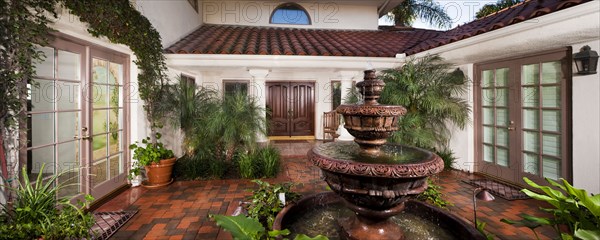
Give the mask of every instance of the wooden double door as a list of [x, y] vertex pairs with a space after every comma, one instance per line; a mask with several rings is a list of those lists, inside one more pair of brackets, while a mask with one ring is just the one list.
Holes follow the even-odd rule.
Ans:
[[314, 82], [266, 82], [266, 107], [268, 112], [269, 128], [269, 136], [310, 136], [314, 135], [314, 117], [315, 95]]

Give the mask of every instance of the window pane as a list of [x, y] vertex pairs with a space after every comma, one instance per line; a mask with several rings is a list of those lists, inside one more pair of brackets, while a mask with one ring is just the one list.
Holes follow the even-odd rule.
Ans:
[[57, 106], [58, 110], [72, 110], [79, 109], [80, 93], [80, 83], [76, 83], [68, 82], [57, 81], [55, 86], [57, 91]]
[[527, 129], [533, 129], [531, 130], [538, 129], [539, 119], [538, 110], [535, 110], [523, 109], [523, 127]]
[[549, 155], [560, 157], [561, 153], [561, 147], [560, 136], [555, 134], [543, 134], [542, 142], [543, 144], [543, 153]]
[[123, 66], [120, 64], [113, 63], [111, 62], [109, 66], [110, 70], [109, 75], [109, 80], [108, 80], [110, 84], [121, 85], [122, 85], [123, 80]]
[[107, 180], [108, 164], [107, 158], [103, 158], [103, 159], [93, 162], [91, 169], [92, 185], [93, 186], [95, 186]]
[[79, 147], [78, 145], [79, 141], [74, 141], [57, 145], [58, 157], [57, 162], [60, 172], [64, 172], [66, 173], [59, 178], [59, 182], [63, 184], [70, 184], [66, 187], [60, 191], [59, 196], [71, 196], [75, 195], [79, 193], [79, 154]]
[[500, 69], [496, 69], [496, 86], [507, 86], [508, 82], [508, 75], [509, 69], [507, 68], [504, 68]]
[[484, 70], [482, 74], [482, 87], [492, 87], [494, 84], [494, 70]]
[[46, 147], [30, 150], [32, 162], [30, 178], [35, 178], [40, 172], [42, 165], [44, 165], [43, 176], [46, 177], [55, 174], [55, 164], [54, 160], [55, 154], [55, 145]]
[[538, 152], [539, 150], [539, 143], [538, 134], [537, 132], [525, 131], [523, 133], [523, 146], [524, 150], [532, 152]]
[[483, 110], [483, 123], [489, 125], [493, 125], [494, 123], [494, 109], [492, 108], [488, 108], [484, 107]]
[[31, 114], [31, 135], [28, 137], [31, 141], [32, 146], [38, 146], [47, 144], [54, 143], [54, 133], [55, 135], [54, 126], [54, 122], [55, 118], [54, 113], [44, 113], [42, 114]]
[[545, 107], [560, 107], [560, 88], [556, 86], [552, 86], [550, 87], [542, 87], [542, 106]]
[[[73, 140], [76, 135], [78, 135], [78, 130], [80, 125], [79, 122], [79, 112], [57, 112], [58, 117], [57, 122], [58, 127], [57, 132], [58, 138], [58, 142], [68, 141], [69, 140]], [[47, 127], [52, 127], [50, 126], [44, 126]]]
[[544, 110], [542, 111], [543, 117], [542, 126], [543, 130], [548, 131], [560, 131], [561, 121], [560, 115], [560, 111], [554, 110]]
[[505, 128], [496, 128], [496, 132], [497, 136], [496, 141], [496, 145], [508, 147], [508, 130]]
[[79, 54], [58, 50], [58, 62], [57, 77], [61, 79], [72, 80], [80, 80], [80, 56]]
[[111, 108], [115, 108], [119, 107], [121, 102], [122, 96], [120, 95], [122, 91], [122, 87], [110, 86], [108, 87], [109, 91], [109, 107]]
[[539, 102], [539, 95], [537, 87], [523, 87], [522, 90], [522, 102], [523, 106], [528, 107], [537, 107]]
[[536, 175], [539, 174], [539, 166], [538, 155], [534, 154], [527, 153], [523, 153], [523, 162], [524, 166], [523, 167], [523, 171], [529, 173]]
[[309, 20], [308, 15], [305, 11], [295, 6], [285, 6], [275, 10], [271, 18], [271, 23], [286, 24], [297, 24], [306, 25], [310, 24]]
[[35, 68], [36, 72], [36, 76], [51, 78], [54, 78], [54, 50], [53, 48], [45, 47], [39, 47], [38, 50], [42, 52], [43, 52], [42, 60], [34, 61]]
[[123, 170], [121, 162], [121, 154], [120, 154], [110, 158], [109, 162], [110, 168], [110, 178], [113, 178], [117, 176], [122, 173], [123, 173]]
[[93, 123], [92, 134], [94, 135], [96, 134], [108, 132], [109, 126], [107, 125], [108, 121], [108, 114], [109, 110], [94, 110], [92, 114], [93, 114]]
[[492, 127], [484, 127], [484, 142], [487, 143], [493, 144], [494, 142], [494, 128]]
[[560, 61], [556, 61], [552, 62], [542, 63], [542, 83], [557, 83], [560, 81], [561, 77], [561, 65]]
[[522, 75], [521, 77], [522, 85], [526, 85], [537, 84], [539, 83], [539, 64], [532, 64], [528, 65], [523, 65], [522, 68]]
[[107, 108], [109, 100], [108, 99], [109, 96], [108, 91], [108, 86], [104, 85], [93, 85], [92, 90], [92, 97], [91, 99], [93, 103], [93, 107], [94, 109], [103, 108]]
[[246, 95], [248, 91], [248, 83], [244, 82], [226, 82], [224, 83], [225, 95], [234, 95], [239, 93], [242, 94]]
[[509, 166], [508, 151], [509, 150], [502, 148], [498, 147], [496, 148], [497, 152], [497, 164], [503, 166]]
[[30, 110], [34, 112], [47, 111], [54, 111], [54, 103], [58, 100], [55, 91], [55, 85], [54, 81], [34, 79], [33, 83], [33, 87], [31, 89], [31, 95], [30, 97], [32, 106]]
[[98, 135], [93, 137], [92, 145], [93, 147], [92, 160], [94, 161], [98, 161], [102, 159], [108, 155], [107, 149], [108, 135], [109, 134], [101, 134], [103, 135]]
[[101, 83], [105, 84], [108, 83], [108, 74], [107, 65], [108, 65], [106, 61], [93, 58], [92, 62], [93, 66], [92, 73], [92, 78], [94, 83]]
[[495, 100], [496, 106], [507, 106], [508, 100], [508, 96], [507, 89], [503, 88], [499, 89], [496, 89], [496, 95]]
[[111, 132], [109, 135], [108, 142], [109, 140], [109, 155], [116, 153], [120, 151], [120, 140], [122, 131], [118, 131], [114, 132]]
[[482, 92], [482, 100], [483, 106], [494, 106], [495, 101], [495, 97], [494, 90], [492, 89], [483, 89]]
[[497, 108], [499, 109], [496, 109], [496, 125], [503, 126], [507, 126], [508, 124], [508, 109], [501, 108]]
[[543, 177], [546, 177], [554, 180], [558, 180], [560, 178], [561, 168], [561, 163], [559, 159], [557, 159], [549, 157], [544, 157], [542, 158], [543, 164]]
[[484, 152], [483, 157], [485, 162], [494, 162], [494, 149], [493, 147], [488, 145], [484, 145]]

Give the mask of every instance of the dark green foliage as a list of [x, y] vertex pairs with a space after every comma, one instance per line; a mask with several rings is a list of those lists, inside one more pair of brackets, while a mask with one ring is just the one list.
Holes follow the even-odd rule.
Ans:
[[429, 55], [419, 59], [412, 59], [400, 68], [385, 70], [380, 78], [385, 81], [386, 85], [379, 102], [383, 104], [402, 105], [407, 109], [407, 113], [398, 121], [399, 129], [387, 141], [415, 146], [427, 149], [438, 149], [446, 146], [450, 137], [450, 131], [449, 124], [453, 124], [463, 129], [469, 120], [470, 108], [467, 101], [459, 97], [467, 91], [467, 80], [461, 70], [450, 71], [452, 65], [445, 62], [437, 55]]
[[86, 202], [76, 206], [70, 203], [68, 197], [57, 198], [57, 195], [60, 190], [69, 185], [55, 185], [56, 180], [67, 172], [65, 172], [53, 176], [45, 181], [42, 176], [44, 167], [44, 164], [40, 170], [35, 182], [31, 183], [27, 174], [26, 168], [22, 168], [23, 183], [19, 183], [18, 188], [9, 188], [9, 190], [14, 192], [16, 197], [12, 206], [2, 204], [2, 213], [0, 213], [0, 239], [36, 239], [43, 236], [46, 239], [63, 239], [72, 237], [76, 238], [89, 237], [90, 233], [89, 231], [94, 223], [93, 215], [83, 212], [89, 202], [93, 201], [90, 195], [85, 197]]
[[428, 188], [422, 193], [417, 196], [417, 200], [428, 202], [432, 204], [442, 208], [446, 208], [448, 206], [452, 206], [453, 204], [443, 199], [443, 195], [441, 192], [441, 186], [437, 185], [430, 179], [428, 179]]
[[178, 75], [178, 83], [174, 85], [168, 85], [166, 92], [165, 101], [159, 105], [160, 112], [168, 113], [164, 115], [168, 119], [172, 126], [180, 128], [184, 134], [182, 142], [182, 146], [185, 150], [186, 154], [192, 156], [195, 152], [197, 147], [193, 143], [193, 139], [196, 135], [196, 131], [202, 131], [202, 129], [196, 129], [200, 123], [207, 121], [206, 118], [210, 116], [210, 112], [217, 108], [218, 100], [217, 92], [203, 87], [197, 87], [195, 83], [191, 83]]
[[[530, 228], [538, 238], [535, 228], [544, 225], [548, 225], [552, 227], [563, 240], [578, 238], [581, 239], [600, 239], [600, 195], [589, 195], [585, 190], [581, 189], [575, 188], [565, 180], [561, 178], [562, 184], [550, 179], [546, 178], [550, 186], [543, 186], [539, 185], [525, 177], [524, 181], [532, 187], [541, 190], [542, 194], [536, 193], [527, 189], [522, 190], [525, 194], [534, 199], [547, 202], [555, 208], [540, 208], [540, 209], [553, 215], [553, 218], [537, 217], [525, 214], [521, 214], [523, 220], [515, 220], [501, 219], [502, 222], [513, 225], [524, 226]], [[568, 226], [568, 232], [561, 232], [561, 226]]]
[[451, 26], [452, 20], [441, 5], [431, 0], [404, 0], [395, 8], [388, 15], [390, 19], [394, 20], [396, 26], [404, 26], [406, 27], [411, 26], [414, 21], [418, 18], [420, 18], [435, 26], [443, 28], [447, 28]]
[[486, 224], [486, 223], [482, 221], [476, 220], [476, 227], [477, 231], [481, 233], [487, 240], [494, 240], [495, 238], [495, 236], [494, 235], [489, 233], [485, 230]]
[[436, 154], [442, 158], [444, 162], [444, 169], [447, 170], [453, 169], [453, 165], [456, 161], [457, 158], [456, 157], [451, 149], [447, 147], [445, 147], [441, 150], [436, 152]]
[[296, 193], [291, 191], [292, 183], [274, 184], [272, 185], [267, 182], [259, 180], [253, 180], [254, 183], [258, 184], [259, 188], [257, 189], [252, 189], [253, 195], [249, 197], [250, 203], [248, 207], [248, 216], [257, 220], [264, 226], [268, 227], [268, 229], [272, 229], [273, 222], [277, 214], [283, 209], [284, 205], [279, 198], [279, 194], [281, 193], [285, 194], [285, 198], [286, 202], [293, 202], [301, 196]]
[[519, 3], [523, 2], [523, 0], [498, 0], [496, 3], [484, 5], [476, 14], [476, 18], [479, 19], [509, 7]]
[[238, 166], [241, 177], [246, 178], [259, 178], [264, 177], [269, 178], [276, 177], [279, 171], [280, 167], [280, 154], [278, 149], [270, 146], [266, 146], [250, 151], [246, 153], [241, 153], [238, 158], [237, 161]]
[[[174, 154], [171, 150], [164, 147], [163, 143], [159, 142], [151, 143], [151, 138], [147, 137], [146, 139], [143, 139], [141, 145], [137, 141], [129, 146], [129, 150], [133, 150], [134, 153], [132, 158], [137, 160], [132, 168], [130, 172], [130, 178], [139, 175], [142, 168], [151, 164], [160, 162], [160, 160], [165, 159], [173, 158]], [[155, 138], [157, 142], [161, 137], [160, 133], [157, 133]]]
[[[235, 216], [213, 215], [208, 216], [215, 221], [218, 226], [231, 233], [234, 239], [239, 240], [268, 240], [279, 239], [283, 236], [289, 235], [290, 231], [286, 229], [282, 230], [271, 230], [267, 231], [256, 219], [244, 216]], [[294, 240], [327, 240], [327, 237], [321, 235], [315, 236], [314, 239], [303, 234], [299, 234], [295, 236]]]

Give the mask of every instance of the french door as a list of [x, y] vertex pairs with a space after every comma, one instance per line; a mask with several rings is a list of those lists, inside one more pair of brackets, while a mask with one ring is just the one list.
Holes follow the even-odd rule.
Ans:
[[34, 178], [42, 171], [40, 166], [45, 165], [42, 175], [46, 178], [59, 173], [67, 173], [57, 180], [56, 184], [65, 184], [69, 186], [58, 192], [60, 196], [78, 196], [89, 193], [97, 199], [126, 183], [125, 169], [126, 149], [125, 127], [127, 109], [124, 103], [124, 87], [127, 82], [128, 61], [127, 56], [70, 41], [57, 37], [49, 47], [39, 47], [46, 57], [36, 65], [36, 77], [30, 84], [30, 90], [28, 100], [28, 123], [27, 170], [30, 178]]
[[314, 136], [314, 106], [315, 102], [314, 91], [314, 83], [310, 82], [267, 82], [266, 85], [267, 90], [266, 107], [269, 112], [269, 136]]
[[571, 166], [570, 157], [570, 81], [570, 56], [567, 49], [524, 58], [478, 65], [475, 85], [476, 129], [476, 145], [477, 171], [516, 183], [522, 183], [522, 178], [526, 177], [542, 183], [544, 178], [556, 179], [561, 178], [570, 179]]

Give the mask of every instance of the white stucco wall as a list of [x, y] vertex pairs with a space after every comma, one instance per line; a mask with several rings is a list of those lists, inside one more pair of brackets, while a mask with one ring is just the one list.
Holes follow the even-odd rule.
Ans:
[[377, 6], [373, 4], [366, 4], [358, 5], [359, 1], [355, 2], [317, 1], [304, 1], [298, 2], [307, 12], [310, 17], [312, 25], [269, 24], [272, 11], [280, 4], [285, 3], [280, 1], [204, 1], [200, 3], [203, 11], [202, 18], [204, 23], [211, 24], [246, 25], [278, 27], [308, 28], [331, 29], [351, 29], [376, 30], [378, 26], [378, 19]]
[[[447, 60], [456, 64], [473, 80], [472, 64], [501, 59], [513, 58], [538, 53], [542, 51], [563, 48], [571, 45], [575, 54], [582, 45], [590, 45], [592, 49], [600, 52], [599, 40], [600, 34], [600, 1], [593, 1], [587, 3], [490, 32], [416, 54], [412, 57], [420, 57], [430, 54], [439, 54]], [[573, 75], [572, 96], [572, 123], [573, 141], [572, 148], [573, 152], [572, 161], [573, 183], [575, 187], [582, 188], [593, 193], [600, 193], [600, 74], [584, 76]], [[465, 171], [474, 171], [477, 159], [474, 159], [474, 145], [473, 126], [469, 126], [464, 130], [455, 130], [451, 142], [451, 146], [459, 159], [456, 166]], [[468, 98], [472, 104], [473, 95], [472, 90]]]
[[[573, 75], [572, 82], [572, 111], [573, 117], [572, 121], [573, 127], [573, 159], [573, 184], [577, 187], [583, 188], [596, 194], [600, 193], [600, 73], [590, 75]], [[580, 43], [573, 45], [573, 54], [577, 53], [582, 46], [588, 45], [595, 51], [600, 52], [600, 40]], [[572, 70], [576, 72], [575, 65]]]
[[[201, 18], [202, 9], [198, 9], [197, 13], [188, 1], [184, 0], [136, 0], [135, 5], [136, 9], [142, 13], [148, 19], [161, 35], [163, 47], [166, 47], [171, 45], [200, 26], [202, 22], [202, 16]], [[199, 8], [201, 8], [203, 4], [199, 4]]]

